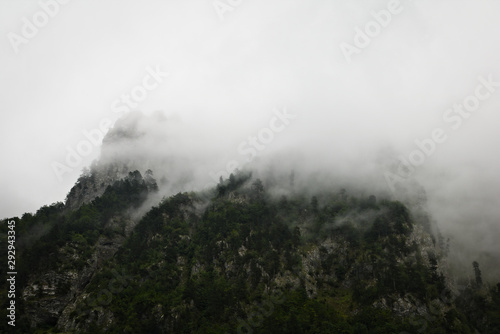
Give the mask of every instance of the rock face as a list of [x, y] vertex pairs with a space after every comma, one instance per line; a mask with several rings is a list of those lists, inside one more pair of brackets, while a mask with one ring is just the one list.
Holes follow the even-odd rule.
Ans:
[[78, 209], [83, 204], [89, 203], [97, 197], [102, 195], [107, 187], [108, 186], [113, 184], [119, 177], [117, 173], [108, 173], [95, 171], [91, 174], [84, 174], [80, 177], [75, 185], [68, 194], [66, 200], [66, 207], [71, 211]]
[[68, 288], [72, 286], [78, 275], [74, 272], [69, 272], [59, 273], [52, 271], [48, 271], [43, 274], [36, 277], [36, 281], [29, 282], [27, 287], [23, 291], [22, 297], [27, 306], [26, 311], [31, 327], [35, 328], [42, 324], [56, 325], [62, 310], [68, 302], [70, 297]]
[[85, 287], [89, 284], [95, 273], [102, 269], [103, 264], [114, 256], [116, 252], [123, 243], [124, 239], [123, 237], [117, 237], [112, 240], [106, 239], [99, 240], [95, 251], [89, 264], [82, 271], [82, 275], [79, 276], [74, 287], [74, 291], [68, 301], [61, 310], [57, 324], [57, 328], [63, 328], [67, 331], [73, 331], [78, 329], [75, 323], [75, 319], [70, 316], [75, 311], [77, 303], [81, 302], [86, 298]]
[[59, 249], [58, 254], [64, 265], [54, 270], [46, 270], [31, 278], [23, 291], [22, 297], [25, 304], [25, 308], [32, 327], [36, 328], [42, 325], [56, 325], [59, 327], [70, 327], [68, 319], [69, 314], [74, 308], [74, 302], [84, 290], [96, 272], [102, 268], [103, 263], [112, 258], [125, 239], [123, 236], [118, 235], [110, 239], [101, 236], [93, 248], [93, 252], [90, 258], [85, 261], [85, 265], [79, 269], [75, 263], [80, 257], [69, 250], [75, 246], [70, 244]]
[[149, 163], [145, 161], [141, 153], [144, 147], [134, 147], [136, 151], [124, 150], [135, 143], [137, 139], [143, 136], [145, 132], [137, 128], [140, 121], [144, 121], [147, 118], [139, 113], [133, 112], [122, 118], [117, 121], [113, 128], [110, 129], [104, 138], [101, 149], [101, 155], [99, 159], [93, 162], [90, 168], [85, 168], [82, 174], [68, 194], [66, 200], [66, 208], [70, 211], [75, 210], [83, 204], [88, 203], [104, 193], [107, 187], [128, 176], [130, 172], [137, 170], [144, 172], [144, 179], [150, 191], [157, 188], [156, 182], [152, 176], [152, 172], [149, 168]]
[[[66, 208], [71, 211], [78, 209], [83, 204], [87, 204], [104, 193], [107, 187], [113, 185], [115, 182], [124, 178], [132, 171], [126, 164], [110, 163], [111, 164], [102, 165], [94, 164], [90, 170], [85, 170], [81, 177], [77, 181], [68, 194], [66, 200]], [[151, 176], [150, 172], [146, 171], [146, 175], [145, 180], [148, 186], [151, 190], [156, 187], [156, 181]]]

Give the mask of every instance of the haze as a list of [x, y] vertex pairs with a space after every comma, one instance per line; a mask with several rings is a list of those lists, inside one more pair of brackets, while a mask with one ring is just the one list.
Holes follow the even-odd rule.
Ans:
[[[283, 171], [331, 171], [333, 184], [356, 180], [371, 189], [397, 197], [402, 190], [416, 184], [426, 190], [428, 208], [443, 234], [452, 236], [458, 261], [468, 265], [478, 255], [497, 263], [500, 255], [496, 241], [500, 234], [500, 156], [500, 114], [500, 2], [492, 1], [402, 1], [397, 6], [392, 1], [307, 1], [303, 0], [251, 1], [75, 1], [51, 7], [54, 13], [32, 38], [23, 37], [24, 18], [32, 22], [47, 1], [1, 1], [0, 6], [0, 65], [1, 146], [0, 217], [18, 216], [64, 198], [84, 168], [100, 155], [100, 141], [73, 166], [67, 166], [67, 154], [88, 138], [82, 132], [93, 133], [103, 123], [124, 117], [140, 128], [142, 135], [135, 144], [109, 150], [122, 156], [140, 154], [143, 159], [169, 157], [190, 171], [178, 188], [201, 187], [209, 183], [234, 160], [243, 166], [250, 157], [254, 165], [261, 161], [278, 161]], [[346, 57], [346, 44], [354, 46], [358, 27], [363, 32], [368, 22], [377, 22], [373, 14], [398, 8], [368, 43]], [[395, 175], [401, 157], [407, 160], [418, 147], [415, 141], [428, 143], [434, 141], [409, 177], [388, 183], [386, 174]], [[122, 94], [131, 94], [149, 74], [147, 96], [140, 101], [122, 102]], [[452, 111], [456, 104], [473, 103], [479, 87], [480, 97], [470, 111]], [[54, 162], [69, 167], [63, 174], [54, 171]], [[273, 119], [279, 113], [292, 115], [286, 121]], [[13, 33], [25, 39], [16, 45]], [[258, 146], [252, 146], [250, 137], [258, 138]], [[248, 152], [253, 147], [258, 157]]]

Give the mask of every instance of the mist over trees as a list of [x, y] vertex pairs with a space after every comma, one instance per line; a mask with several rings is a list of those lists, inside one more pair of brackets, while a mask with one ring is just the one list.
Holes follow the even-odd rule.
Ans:
[[[0, 148], [2, 155], [0, 191], [0, 245], [10, 261], [16, 257], [16, 330], [25, 333], [242, 333], [500, 333], [500, 250], [497, 239], [500, 234], [500, 131], [500, 42], [500, 2], [496, 0], [466, 1], [411, 1], [407, 0], [335, 1], [276, 0], [267, 2], [233, 0], [120, 2], [44, 0], [40, 1], [0, 1], [1, 93]], [[5, 294], [0, 294], [0, 305], [5, 311], [10, 304]], [[3, 279], [0, 290], [9, 290], [14, 285]], [[12, 329], [0, 322], [0, 333]]]

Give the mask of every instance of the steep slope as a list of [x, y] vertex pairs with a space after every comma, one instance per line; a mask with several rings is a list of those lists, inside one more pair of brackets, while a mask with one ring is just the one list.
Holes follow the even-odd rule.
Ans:
[[[104, 190], [102, 195], [95, 198], [89, 203], [80, 205], [77, 210], [70, 210], [60, 202], [41, 208], [35, 215], [25, 214], [21, 219], [15, 218], [17, 239], [17, 264], [19, 275], [16, 283], [18, 287], [17, 303], [19, 311], [18, 330], [29, 332], [29, 329], [55, 326], [61, 314], [68, 302], [82, 291], [106, 260], [111, 259], [135, 225], [130, 213], [139, 208], [149, 194], [157, 186], [152, 178], [143, 179], [137, 170], [121, 180], [115, 182]], [[2, 294], [1, 304], [7, 303], [6, 294]], [[2, 238], [2, 246], [7, 241]], [[6, 286], [3, 280], [2, 288]]]
[[[16, 220], [21, 240], [26, 240], [18, 259], [23, 279], [18, 282], [22, 292], [18, 311], [21, 316], [18, 323], [23, 332], [80, 333], [394, 333], [408, 332], [415, 333], [495, 333], [499, 328], [500, 293], [498, 289], [476, 281], [462, 287], [446, 276], [446, 254], [439, 239], [432, 235], [427, 216], [416, 208], [413, 213], [402, 203], [369, 196], [355, 197], [343, 189], [306, 197], [297, 191], [277, 198], [269, 194], [264, 183], [248, 174], [240, 173], [220, 182], [215, 189], [202, 193], [180, 193], [165, 199], [148, 211], [137, 224], [131, 217], [156, 187], [150, 171], [146, 179], [137, 171], [107, 187], [102, 195], [72, 211], [60, 204], [42, 208], [34, 216], [27, 214]], [[28, 238], [41, 221], [47, 229], [40, 236]]]

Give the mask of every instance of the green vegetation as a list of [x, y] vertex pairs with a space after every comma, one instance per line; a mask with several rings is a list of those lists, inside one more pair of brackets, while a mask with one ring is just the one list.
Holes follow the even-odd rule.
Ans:
[[[348, 196], [344, 189], [337, 194], [319, 194], [306, 198], [299, 193], [275, 198], [269, 195], [262, 181], [248, 174], [240, 173], [220, 182], [212, 194], [180, 193], [164, 200], [145, 214], [129, 235], [109, 222], [125, 220], [127, 210], [138, 208], [145, 199], [148, 189], [140, 173], [136, 172], [107, 188], [102, 196], [72, 212], [66, 211], [61, 203], [41, 208], [35, 215], [25, 214], [18, 222], [18, 234], [28, 233], [41, 223], [49, 227], [41, 237], [23, 246], [19, 271], [32, 273], [23, 279], [20, 286], [26, 286], [28, 280], [49, 269], [61, 272], [68, 268], [81, 271], [95, 252], [97, 239], [118, 236], [126, 239], [116, 254], [97, 271], [83, 288], [87, 300], [77, 299], [70, 315], [77, 332], [100, 333], [237, 333], [400, 333], [404, 331], [428, 333], [473, 333], [476, 328], [483, 332], [500, 333], [500, 284], [493, 289], [482, 282], [478, 262], [473, 263], [476, 285], [466, 289], [455, 301], [447, 289], [445, 279], [439, 268], [440, 253], [425, 251], [412, 236], [417, 224], [408, 209], [400, 202]], [[47, 332], [57, 332], [56, 323], [44, 323]], [[400, 311], [393, 305], [403, 305], [409, 301], [412, 306]], [[69, 292], [68, 286], [61, 288], [61, 295]]]
[[[40, 208], [34, 215], [27, 213], [20, 218], [13, 218], [16, 222], [16, 268], [18, 273], [16, 284], [18, 288], [26, 286], [29, 279], [35, 277], [48, 270], [60, 273], [66, 270], [81, 270], [85, 267], [95, 250], [95, 245], [99, 237], [109, 237], [116, 233], [116, 229], [111, 227], [110, 218], [120, 219], [126, 210], [139, 207], [147, 197], [148, 189], [140, 173], [135, 171], [122, 180], [116, 182], [107, 188], [102, 196], [98, 197], [89, 204], [83, 204], [78, 210], [71, 212], [66, 209], [63, 203], [56, 203]], [[18, 290], [16, 294], [16, 305], [18, 309], [18, 317], [23, 315], [22, 310], [27, 306]], [[2, 249], [7, 249], [6, 224], [2, 224], [0, 228]], [[26, 319], [17, 321], [16, 329], [29, 333], [28, 320], [25, 316]], [[58, 288], [58, 293], [65, 294], [69, 292], [68, 282], [63, 282]], [[0, 296], [0, 304], [5, 309], [8, 303], [7, 294], [3, 292]], [[2, 290], [6, 289], [6, 281], [2, 280], [0, 284]], [[0, 329], [7, 331], [8, 327], [2, 322]], [[117, 233], [124, 234], [123, 230]]]

